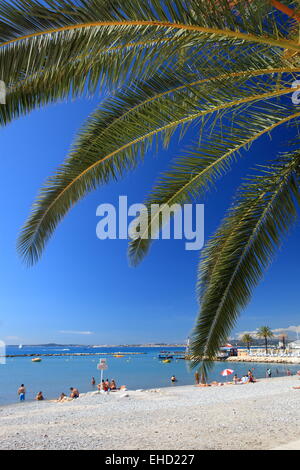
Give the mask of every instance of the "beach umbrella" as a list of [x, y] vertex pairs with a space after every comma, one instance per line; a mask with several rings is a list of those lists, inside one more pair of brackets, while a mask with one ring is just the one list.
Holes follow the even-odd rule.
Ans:
[[227, 376], [231, 375], [234, 371], [231, 369], [224, 369], [221, 373], [222, 376]]
[[227, 348], [233, 348], [233, 346], [229, 343], [226, 344], [222, 347]]

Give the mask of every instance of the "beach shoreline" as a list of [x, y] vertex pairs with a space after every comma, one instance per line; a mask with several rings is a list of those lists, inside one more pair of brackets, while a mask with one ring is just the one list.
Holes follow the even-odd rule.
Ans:
[[300, 391], [292, 388], [300, 385], [299, 376], [260, 379], [256, 384], [236, 385], [225, 385], [221, 387], [197, 387], [188, 385], [138, 391], [115, 392], [108, 395], [89, 392], [70, 402], [56, 403], [48, 401], [0, 406], [1, 423], [0, 436], [0, 449], [93, 449], [116, 450], [146, 449], [159, 450], [204, 449], [273, 449], [300, 441], [300, 412], [299, 407]]

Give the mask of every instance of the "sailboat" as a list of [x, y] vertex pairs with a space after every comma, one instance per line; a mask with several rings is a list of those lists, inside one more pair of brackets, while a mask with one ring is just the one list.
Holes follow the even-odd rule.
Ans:
[[23, 345], [21, 344], [19, 344], [19, 349], [22, 349], [23, 347]]

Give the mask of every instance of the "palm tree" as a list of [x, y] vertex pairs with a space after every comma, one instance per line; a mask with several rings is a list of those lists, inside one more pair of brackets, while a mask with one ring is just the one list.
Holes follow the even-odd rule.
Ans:
[[[264, 168], [259, 169], [243, 184], [219, 229], [206, 245], [199, 267], [198, 288], [200, 311], [191, 342], [194, 365], [199, 364], [204, 374], [220, 346], [227, 338], [241, 311], [245, 307], [281, 241], [296, 218], [299, 195], [300, 156], [298, 127], [300, 120], [300, 109], [291, 99], [291, 87], [300, 72], [299, 16], [295, 8], [296, 1], [254, 0], [115, 0], [30, 0], [16, 0], [10, 3], [0, 0], [0, 34], [1, 78], [7, 85], [7, 104], [0, 107], [0, 120], [3, 125], [35, 108], [71, 96], [96, 93], [104, 87], [111, 92], [84, 124], [66, 160], [44, 184], [19, 238], [18, 250], [29, 265], [37, 261], [58, 224], [78, 201], [95, 188], [121, 177], [157, 148], [183, 136], [189, 127], [194, 126], [195, 143], [160, 176], [145, 204], [182, 204], [197, 199], [205, 192], [244, 155], [255, 140], [268, 135], [275, 129], [290, 126], [295, 140], [283, 142], [285, 151]], [[139, 263], [149, 250], [152, 241], [141, 234], [130, 243], [129, 254], [133, 266]], [[160, 218], [157, 212], [146, 224], [148, 232], [155, 234], [160, 228]], [[295, 82], [293, 91], [297, 94], [300, 90], [299, 84]]]
[[250, 346], [253, 341], [253, 339], [251, 335], [249, 334], [244, 334], [241, 339], [241, 340], [244, 344], [248, 344], [247, 345], [248, 352], [250, 352]]
[[265, 349], [267, 355], [268, 353], [268, 339], [273, 337], [274, 335], [270, 328], [267, 326], [263, 326], [261, 327], [260, 327], [257, 333], [257, 336], [260, 338], [264, 338], [265, 342]]
[[281, 334], [280, 336], [282, 344], [282, 349], [285, 350], [286, 348], [287, 335], [285, 334]]

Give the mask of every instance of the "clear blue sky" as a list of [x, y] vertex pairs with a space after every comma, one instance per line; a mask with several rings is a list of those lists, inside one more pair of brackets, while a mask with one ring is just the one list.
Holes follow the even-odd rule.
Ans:
[[[101, 241], [96, 238], [96, 208], [101, 202], [116, 203], [119, 195], [128, 195], [129, 203], [142, 202], [160, 170], [165, 169], [171, 157], [179, 154], [179, 146], [174, 142], [168, 151], [162, 151], [155, 157], [148, 155], [144, 163], [118, 183], [113, 183], [90, 194], [69, 213], [51, 240], [40, 262], [32, 268], [26, 268], [16, 254], [15, 245], [18, 232], [42, 183], [63, 160], [80, 125], [96, 105], [97, 100], [83, 100], [53, 105], [22, 118], [1, 130], [0, 138], [2, 163], [0, 248], [1, 252], [0, 285], [0, 339], [4, 339], [8, 344], [49, 342], [91, 344], [184, 341], [192, 328], [197, 311], [194, 289], [199, 254], [194, 251], [184, 251], [184, 241], [155, 241], [149, 256], [138, 268], [129, 268], [127, 260], [127, 242], [123, 240]], [[299, 223], [291, 234], [265, 278], [256, 290], [252, 301], [242, 315], [235, 331], [252, 330], [264, 323], [275, 329], [299, 324]], [[267, 138], [256, 143], [248, 154], [233, 171], [220, 181], [218, 191], [212, 192], [201, 202], [205, 202], [205, 239], [209, 236], [217, 226], [242, 176], [256, 162], [272, 158], [284, 134], [285, 130], [276, 130], [271, 141]], [[192, 138], [191, 130], [187, 137]]]

